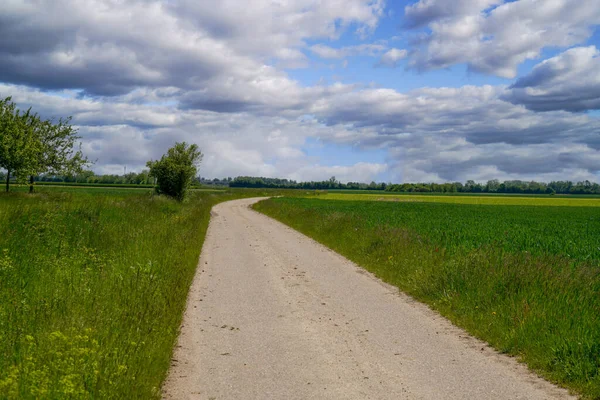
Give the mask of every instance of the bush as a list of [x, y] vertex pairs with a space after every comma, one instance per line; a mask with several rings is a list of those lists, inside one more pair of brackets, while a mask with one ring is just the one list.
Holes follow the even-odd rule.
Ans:
[[202, 154], [199, 150], [197, 145], [193, 144], [188, 146], [185, 142], [175, 143], [177, 144], [168, 150], [167, 154], [163, 155], [161, 159], [156, 161], [150, 161], [146, 164], [150, 169], [150, 176], [155, 177], [157, 181], [156, 191], [160, 194], [164, 194], [180, 201], [184, 200], [187, 191], [197, 173], [198, 165], [202, 158]]

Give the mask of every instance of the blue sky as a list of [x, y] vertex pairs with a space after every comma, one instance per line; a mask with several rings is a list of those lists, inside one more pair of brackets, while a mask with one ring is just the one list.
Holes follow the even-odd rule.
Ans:
[[[317, 84], [322, 81], [331, 83], [339, 81], [350, 84], [365, 85], [373, 84], [379, 87], [391, 88], [402, 92], [426, 86], [435, 87], [458, 87], [466, 85], [503, 84], [510, 84], [512, 80], [476, 73], [469, 73], [465, 65], [456, 65], [447, 69], [422, 72], [408, 68], [408, 60], [401, 61], [396, 68], [382, 68], [377, 66], [378, 60], [370, 56], [359, 55], [338, 59], [324, 60], [308, 50], [303, 51], [310, 61], [311, 68], [286, 69], [292, 79], [296, 79], [304, 85], [309, 86]], [[340, 49], [344, 47], [375, 43], [384, 43], [388, 46], [403, 49], [409, 48], [410, 38], [427, 29], [423, 29], [413, 32], [407, 32], [402, 28], [404, 11], [404, 7], [412, 2], [405, 1], [387, 2], [386, 15], [380, 19], [379, 24], [372, 35], [363, 38], [351, 30], [345, 31], [339, 39], [309, 41], [308, 45], [324, 44], [333, 48]], [[536, 63], [531, 61], [527, 67], [531, 68]], [[348, 60], [348, 65], [344, 67], [343, 62]]]
[[97, 160], [93, 168], [97, 173], [120, 173], [125, 165], [134, 171], [143, 169], [147, 160], [158, 157], [177, 140], [197, 143], [205, 154], [200, 174], [207, 177], [255, 175], [307, 180], [329, 179], [333, 175], [343, 181], [434, 182], [496, 179], [553, 180], [600, 180], [600, 7], [597, 0], [417, 0], [406, 1], [362, 0], [248, 0], [242, 9], [238, 0], [214, 2], [152, 0], [115, 2], [107, 0], [41, 0], [35, 3], [17, 0], [0, 4], [0, 96], [11, 96], [22, 107], [30, 107], [48, 118], [72, 115], [82, 137], [82, 146], [89, 158]]

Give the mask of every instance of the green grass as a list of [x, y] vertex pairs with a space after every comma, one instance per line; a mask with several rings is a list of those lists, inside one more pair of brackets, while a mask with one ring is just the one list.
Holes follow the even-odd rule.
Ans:
[[50, 186], [65, 187], [88, 187], [107, 188], [116, 187], [120, 188], [145, 189], [153, 188], [155, 185], [145, 184], [130, 184], [108, 183], [92, 183], [70, 182], [47, 182], [42, 181], [38, 182], [34, 182], [36, 187]]
[[[39, 186], [35, 185], [35, 194], [64, 193], [68, 193], [80, 195], [84, 194], [91, 196], [105, 196], [109, 195], [128, 196], [132, 195], [136, 196], [148, 194], [149, 195], [153, 193], [153, 188], [136, 188], [113, 186], [102, 187], [92, 186], [66, 185], [68, 186], [56, 185], [45, 185]], [[29, 186], [25, 185], [10, 185], [10, 193], [17, 194], [17, 193], [24, 194], [29, 193]], [[0, 195], [6, 196], [7, 194], [2, 190], [0, 190]]]
[[322, 192], [334, 194], [375, 195], [403, 197], [404, 196], [419, 196], [456, 197], [514, 197], [537, 198], [600, 198], [600, 194], [546, 194], [524, 193], [510, 193], [488, 192], [396, 192], [381, 190], [359, 190], [337, 189], [327, 189]]
[[595, 207], [460, 204], [417, 202], [339, 201], [334, 200], [277, 198], [261, 202], [255, 208], [312, 237], [361, 265], [381, 278], [434, 308], [458, 325], [488, 342], [501, 351], [518, 357], [548, 379], [562, 384], [589, 398], [600, 399], [600, 214]]
[[270, 191], [241, 190], [216, 193], [192, 191], [188, 201], [180, 204], [166, 198], [152, 195], [151, 191], [85, 188], [51, 188], [40, 188], [39, 194], [14, 193], [0, 194], [0, 399], [62, 398], [85, 399], [151, 399], [160, 397], [160, 388], [169, 366], [172, 349], [176, 339], [189, 287], [194, 274], [208, 223], [212, 205], [224, 200], [275, 193]]
[[[141, 189], [153, 189], [156, 185], [146, 184], [130, 184], [108, 183], [89, 183], [67, 182], [45, 182], [41, 181], [39, 182], [35, 182], [35, 187], [39, 189], [41, 187], [59, 187], [68, 188], [73, 187], [77, 188], [81, 187], [96, 188], [118, 188]], [[214, 188], [214, 187], [198, 185], [194, 185], [191, 189], [193, 190], [216, 191], [222, 191], [228, 189], [223, 187]], [[29, 190], [29, 185], [19, 184], [14, 184], [10, 186], [20, 188], [25, 187]]]
[[319, 198], [328, 200], [367, 201], [412, 202], [428, 202], [461, 204], [516, 205], [522, 206], [524, 205], [539, 206], [600, 207], [600, 197], [594, 196], [564, 196], [558, 195], [554, 196], [534, 195], [529, 196], [525, 195], [506, 195], [480, 194], [476, 195], [424, 194], [415, 195], [413, 194], [386, 194], [382, 193], [374, 194], [359, 193], [347, 194], [339, 192], [321, 194]]

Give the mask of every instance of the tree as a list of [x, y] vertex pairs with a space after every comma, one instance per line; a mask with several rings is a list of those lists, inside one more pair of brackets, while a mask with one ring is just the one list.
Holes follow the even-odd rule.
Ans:
[[34, 135], [34, 131], [40, 124], [39, 118], [29, 110], [24, 113], [20, 112], [12, 101], [10, 97], [0, 101], [0, 166], [6, 170], [6, 191], [9, 192], [9, 187], [11, 174], [22, 178], [35, 172], [36, 160], [41, 148], [41, 145]]
[[77, 134], [77, 130], [71, 126], [71, 117], [64, 119], [60, 118], [56, 124], [52, 120], [39, 121], [32, 127], [35, 138], [39, 143], [38, 148], [38, 153], [30, 172], [30, 193], [34, 192], [34, 175], [45, 173], [57, 175], [75, 175], [82, 172], [85, 166], [89, 165], [88, 159], [84, 157], [80, 149], [75, 150], [76, 142], [80, 138]]
[[29, 109], [24, 113], [19, 112], [10, 97], [0, 101], [0, 167], [7, 169], [6, 180], [6, 190], [8, 192], [11, 174], [24, 180], [29, 175], [30, 192], [33, 192], [34, 175], [45, 173], [71, 175], [82, 171], [83, 167], [89, 163], [79, 150], [74, 150], [76, 140], [79, 139], [74, 128], [70, 124], [71, 118], [60, 119], [56, 124], [49, 120], [43, 120]]
[[82, 170], [77, 173], [74, 177], [75, 178], [75, 182], [80, 183], [88, 183], [93, 180], [94, 176], [95, 178], [95, 174], [93, 171], [89, 170]]
[[490, 180], [487, 182], [485, 190], [488, 192], [493, 193], [497, 192], [500, 187], [500, 183], [499, 180], [495, 179], [491, 180]]
[[149, 175], [157, 178], [157, 184], [156, 191], [160, 194], [164, 194], [180, 201], [184, 199], [187, 190], [191, 184], [198, 171], [198, 166], [202, 159], [202, 154], [196, 144], [188, 145], [184, 142], [174, 144], [160, 160], [146, 162], [149, 169]]

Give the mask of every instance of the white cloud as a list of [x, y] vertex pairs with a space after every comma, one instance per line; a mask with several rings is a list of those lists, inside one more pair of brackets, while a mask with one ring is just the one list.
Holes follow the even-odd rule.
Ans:
[[542, 49], [549, 47], [564, 48], [584, 42], [592, 35], [594, 26], [600, 23], [600, 9], [597, 0], [520, 0], [508, 2], [501, 0], [462, 0], [450, 2], [443, 0], [422, 0], [417, 3], [406, 7], [405, 13], [408, 27], [418, 28], [427, 25], [430, 31], [419, 43], [412, 61], [414, 67], [425, 70], [443, 68], [457, 64], [466, 63], [471, 70], [514, 79], [519, 65], [526, 60], [538, 58]]
[[[40, 0], [34, 5], [17, 1], [5, 2], [0, 6], [0, 75], [3, 81], [53, 89], [84, 89], [87, 93], [105, 95], [121, 95], [139, 87], [173, 87], [202, 90], [208, 85], [221, 81], [223, 94], [228, 91], [227, 82], [229, 78], [247, 82], [258, 76], [267, 78], [273, 70], [266, 67], [272, 59], [280, 65], [298, 67], [307, 63], [300, 49], [305, 46], [305, 40], [321, 38], [335, 39], [352, 27], [358, 35], [364, 35], [376, 28], [383, 11], [383, 0], [291, 0], [287, 1], [249, 0], [242, 6], [238, 0], [226, 0], [215, 2], [148, 0], [116, 1], [106, 0], [88, 0], [75, 2], [66, 0]], [[280, 74], [274, 72], [274, 78], [280, 78]]]
[[344, 183], [351, 182], [363, 182], [368, 183], [376, 179], [377, 176], [387, 171], [388, 167], [386, 164], [360, 162], [350, 166], [324, 166], [317, 164], [303, 166], [289, 176], [290, 179], [301, 181], [322, 181], [334, 176], [339, 181]]
[[396, 67], [399, 61], [405, 58], [408, 54], [406, 50], [393, 48], [386, 52], [380, 59], [378, 65], [383, 66], [392, 67]]
[[320, 57], [326, 59], [339, 59], [352, 56], [366, 55], [367, 56], [375, 56], [385, 51], [387, 47], [381, 44], [365, 44], [338, 48], [334, 48], [321, 44], [310, 46], [311, 51]]

